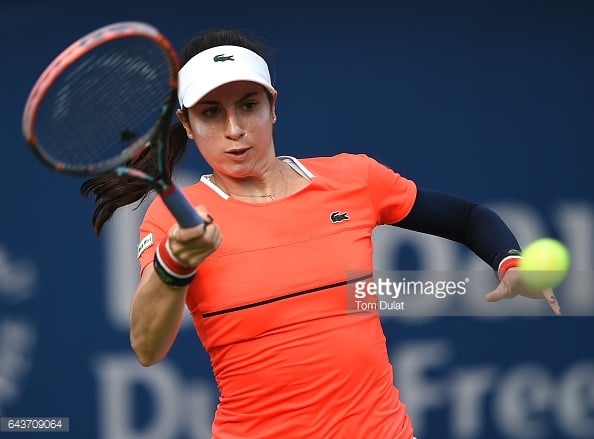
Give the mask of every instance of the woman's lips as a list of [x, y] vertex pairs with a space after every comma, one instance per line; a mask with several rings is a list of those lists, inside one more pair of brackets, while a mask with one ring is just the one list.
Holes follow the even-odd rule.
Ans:
[[247, 153], [251, 148], [247, 147], [249, 148], [240, 148], [228, 150], [225, 152], [231, 159], [236, 160], [240, 160], [244, 158], [247, 154]]

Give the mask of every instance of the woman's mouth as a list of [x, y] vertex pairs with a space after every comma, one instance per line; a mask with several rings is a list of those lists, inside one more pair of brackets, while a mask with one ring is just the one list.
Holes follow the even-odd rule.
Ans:
[[252, 148], [239, 148], [235, 149], [227, 150], [225, 153], [233, 159], [236, 160], [244, 158], [247, 154], [247, 152]]

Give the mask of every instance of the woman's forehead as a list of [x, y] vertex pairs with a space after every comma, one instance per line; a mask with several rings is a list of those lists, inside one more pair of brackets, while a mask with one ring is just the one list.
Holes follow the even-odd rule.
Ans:
[[265, 94], [265, 87], [255, 82], [247, 81], [234, 81], [221, 85], [208, 93], [198, 102], [201, 103], [208, 101], [212, 101], [214, 100], [219, 101], [230, 97], [235, 98], [242, 97], [249, 94]]

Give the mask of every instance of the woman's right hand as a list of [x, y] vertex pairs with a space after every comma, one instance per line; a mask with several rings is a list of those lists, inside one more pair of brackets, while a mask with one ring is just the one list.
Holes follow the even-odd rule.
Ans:
[[222, 236], [219, 228], [207, 211], [203, 206], [197, 206], [196, 211], [204, 219], [204, 224], [189, 228], [181, 228], [177, 223], [173, 225], [169, 231], [168, 238], [171, 251], [173, 255], [179, 262], [188, 267], [196, 267], [218, 248], [222, 241]]

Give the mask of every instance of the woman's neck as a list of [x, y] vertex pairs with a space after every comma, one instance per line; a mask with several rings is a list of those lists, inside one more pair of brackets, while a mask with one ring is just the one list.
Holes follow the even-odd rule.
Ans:
[[296, 174], [290, 166], [280, 160], [275, 159], [273, 165], [259, 177], [234, 178], [230, 177], [222, 177], [214, 171], [210, 181], [217, 186], [224, 192], [231, 197], [246, 201], [257, 202], [266, 202], [275, 200], [286, 196], [290, 194], [291, 186], [290, 181]]

